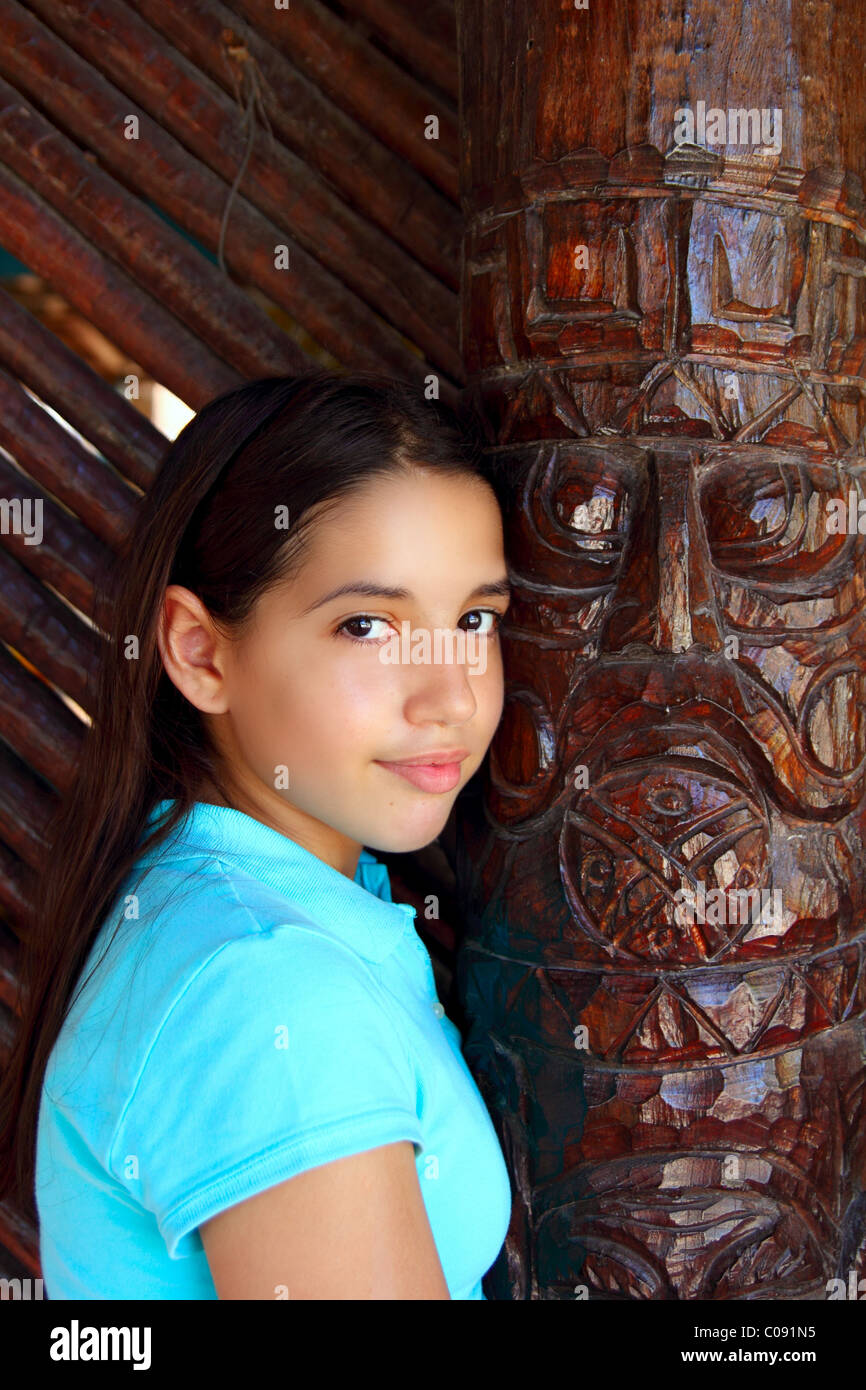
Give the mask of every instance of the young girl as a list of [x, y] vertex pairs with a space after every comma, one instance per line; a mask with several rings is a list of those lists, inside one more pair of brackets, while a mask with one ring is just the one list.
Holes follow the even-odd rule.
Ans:
[[[512, 1205], [508, 1175], [492, 1122], [461, 1053], [461, 1037], [437, 1000], [430, 958], [413, 924], [414, 908], [391, 901], [387, 870], [366, 847], [401, 853], [425, 847], [441, 833], [457, 795], [480, 766], [503, 711], [503, 671], [497, 634], [509, 597], [498, 495], [458, 419], [412, 387], [374, 375], [315, 372], [252, 382], [208, 404], [171, 445], [121, 558], [94, 722], [84, 745], [77, 782], [58, 815], [28, 938], [27, 1001], [15, 1051], [3, 1079], [0, 1187], [39, 1223], [44, 1284], [49, 1299], [484, 1299], [480, 1281], [503, 1245]], [[403, 625], [410, 634], [474, 633], [454, 660], [392, 659]]]

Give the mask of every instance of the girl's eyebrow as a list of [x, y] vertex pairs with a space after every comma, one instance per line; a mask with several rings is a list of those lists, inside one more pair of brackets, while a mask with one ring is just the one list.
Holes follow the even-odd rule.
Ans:
[[[351, 594], [374, 598], [384, 598], [398, 600], [414, 600], [414, 595], [404, 587], [385, 587], [373, 581], [355, 581], [338, 587], [318, 599], [298, 615], [302, 617], [339, 597]], [[466, 601], [477, 598], [498, 596], [511, 597], [511, 586], [506, 577], [480, 585], [469, 594]]]

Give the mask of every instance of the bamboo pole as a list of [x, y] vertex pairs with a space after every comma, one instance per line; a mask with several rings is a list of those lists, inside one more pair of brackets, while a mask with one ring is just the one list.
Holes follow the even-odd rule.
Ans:
[[24, 924], [34, 885], [33, 871], [12, 853], [0, 841], [0, 907], [6, 915], [8, 924], [0, 920], [0, 1000], [11, 1006], [14, 1002], [13, 989], [18, 976], [17, 955], [12, 949], [10, 938], [24, 939], [25, 931]]
[[16, 376], [92, 444], [134, 484], [146, 491], [152, 482], [168, 442], [146, 417], [110, 386], [36, 318], [0, 288], [0, 365]]
[[[455, 204], [459, 201], [457, 123], [452, 110], [391, 61], [354, 33], [349, 26], [316, 0], [280, 9], [251, 0], [232, 0], [230, 8], [249, 21], [329, 96], [421, 172]], [[439, 139], [425, 138], [425, 121], [431, 113], [439, 119]]]
[[[219, 34], [210, 40], [203, 26], [190, 23], [186, 0], [139, 0], [137, 11], [145, 17], [131, 21], [121, 0], [100, 0], [98, 16], [91, 18], [87, 0], [61, 0], [61, 10], [77, 16], [72, 43], [144, 106], [206, 164], [231, 181], [248, 158], [241, 186], [246, 198], [274, 222], [290, 231], [306, 249], [355, 291], [381, 316], [424, 351], [430, 362], [457, 379], [463, 369], [457, 346], [457, 295], [437, 281], [390, 237], [346, 205], [306, 162], [275, 139], [266, 139], [264, 129], [249, 147], [238, 100], [227, 97], [211, 78], [225, 72], [231, 47]], [[194, 52], [195, 67], [169, 47], [158, 68], [140, 61], [164, 33], [172, 42], [179, 29]], [[239, 96], [243, 101], [260, 80], [248, 60], [238, 64]], [[181, 103], [175, 94], [195, 89], [195, 102]]]
[[60, 803], [60, 798], [35, 775], [26, 764], [0, 742], [0, 840], [36, 872], [43, 867], [45, 849], [44, 832]]
[[[38, 1234], [32, 1225], [5, 1203], [0, 1203], [0, 1244], [14, 1256], [28, 1270], [38, 1278], [41, 1274], [38, 1252]], [[8, 1035], [8, 1022], [4, 1032]]]
[[[0, 1060], [5, 1064], [14, 1042], [16, 1027], [13, 1014], [0, 1002]], [[2, 1236], [2, 1225], [0, 1225], [0, 1236]]]
[[[90, 531], [112, 549], [119, 548], [132, 524], [137, 510], [137, 495], [109, 466], [90, 453], [40, 406], [33, 401], [16, 381], [0, 368], [0, 443], [14, 459], [70, 509]], [[26, 480], [22, 478], [22, 487], [26, 488]]]
[[[244, 379], [185, 328], [176, 318], [136, 285], [129, 275], [96, 249], [5, 166], [0, 163], [0, 244], [40, 275], [157, 380], [163, 383], [193, 409], [199, 409], [216, 395], [240, 384]], [[5, 49], [0, 45], [0, 67]]]
[[101, 655], [103, 639], [44, 585], [29, 574], [2, 545], [0, 549], [0, 640], [20, 652], [49, 680], [92, 716], [95, 706], [95, 675]]
[[[0, 0], [0, 21], [10, 41], [0, 47], [0, 73], [78, 139], [99, 149], [101, 162], [127, 186], [148, 197], [203, 245], [216, 249], [230, 189], [225, 181], [205, 167], [143, 110], [104, 78], [15, 0]], [[231, 206], [232, 235], [226, 241], [226, 266], [242, 281], [253, 284], [300, 323], [339, 362], [360, 368], [391, 371], [422, 382], [430, 368], [390, 326], [382, 322], [359, 298], [279, 228], [238, 195]], [[138, 122], [138, 141], [124, 138], [131, 116]], [[440, 387], [441, 395], [454, 400], [457, 390], [445, 379]], [[289, 258], [284, 269], [280, 257]]]
[[[0, 1002], [14, 1011], [16, 1002], [20, 967], [20, 944], [16, 935], [4, 922], [0, 920]], [[7, 907], [5, 895], [6, 889], [5, 874], [4, 870], [8, 867], [14, 873], [15, 859], [0, 846], [0, 905]], [[17, 913], [25, 907], [24, 901], [15, 903], [9, 894], [13, 913]], [[8, 881], [11, 885], [15, 880], [10, 876]]]
[[[462, 221], [459, 209], [428, 182], [408, 161], [400, 158], [342, 110], [301, 73], [263, 36], [218, 0], [187, 0], [183, 6], [149, 0], [137, 9], [184, 54], [234, 97], [245, 66], [253, 64], [271, 127], [287, 147], [320, 172], [350, 206], [374, 222], [448, 287], [458, 290]], [[450, 63], [456, 80], [456, 48], [452, 31]], [[452, 10], [451, 31], [456, 27]]]
[[29, 672], [0, 645], [0, 738], [34, 771], [39, 773], [49, 785], [62, 795], [70, 790], [80, 741], [86, 731], [84, 726], [50, 687]]
[[456, 17], [453, 5], [437, 0], [427, 0], [422, 11], [408, 5], [402, 0], [343, 0], [343, 9], [368, 24], [373, 33], [382, 39], [397, 58], [415, 72], [422, 73], [444, 93], [456, 109], [458, 99], [458, 83]]
[[[88, 618], [93, 616], [96, 583], [103, 566], [110, 564], [113, 552], [76, 519], [70, 516], [37, 486], [0, 457], [0, 497], [41, 502], [43, 537], [39, 544], [29, 544], [25, 536], [12, 530], [3, 537], [3, 548], [17, 558], [28, 572], [42, 583], [48, 583]], [[32, 620], [30, 611], [21, 614], [25, 627]]]
[[161, 303], [170, 305], [173, 314], [227, 363], [247, 377], [287, 374], [302, 368], [309, 361], [299, 347], [240, 289], [186, 240], [50, 124], [7, 83], [0, 79], [0, 159], [94, 246], [105, 252]]

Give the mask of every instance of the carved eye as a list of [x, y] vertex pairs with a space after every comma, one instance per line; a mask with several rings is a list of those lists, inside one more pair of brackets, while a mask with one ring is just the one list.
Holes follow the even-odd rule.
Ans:
[[585, 856], [582, 866], [583, 887], [585, 892], [594, 891], [607, 891], [610, 887], [614, 873], [614, 866], [612, 858], [604, 851], [592, 848]]
[[602, 549], [605, 541], [598, 538], [602, 533], [614, 531], [615, 506], [612, 494], [597, 489], [589, 501], [583, 502], [574, 507], [571, 517], [568, 522], [572, 529], [584, 536], [583, 544], [589, 548]]
[[625, 532], [626, 493], [614, 482], [585, 483], [576, 479], [572, 479], [557, 492], [555, 502], [557, 515], [561, 524], [569, 529], [580, 548], [599, 552], [604, 555], [619, 557], [622, 550]]
[[778, 462], [719, 467], [702, 488], [702, 505], [707, 535], [713, 558], [720, 570], [736, 575], [774, 580], [789, 578], [804, 580], [816, 575], [851, 546], [851, 536], [839, 527], [841, 511], [848, 517], [848, 483], [841, 471], [830, 465]]

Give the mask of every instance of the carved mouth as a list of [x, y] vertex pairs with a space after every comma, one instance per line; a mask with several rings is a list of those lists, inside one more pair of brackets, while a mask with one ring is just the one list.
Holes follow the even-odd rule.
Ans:
[[[768, 706], [745, 710], [740, 693], [729, 701], [690, 694], [681, 699], [656, 691], [658, 671], [648, 671], [640, 687], [635, 688], [633, 671], [607, 670], [603, 693], [585, 688], [574, 696], [574, 718], [570, 725], [566, 761], [607, 770], [615, 764], [662, 758], [694, 748], [694, 757], [720, 766], [727, 778], [748, 787], [753, 796], [767, 795], [780, 811], [823, 821], [844, 816], [858, 803], [861, 790], [857, 773], [835, 774], [816, 765], [796, 743], [795, 730]], [[755, 737], [756, 730], [766, 736], [766, 746]], [[705, 684], [711, 685], [709, 669]]]
[[748, 788], [758, 795], [758, 784], [748, 760], [744, 759], [742, 748], [730, 744], [719, 729], [708, 728], [706, 723], [695, 723], [684, 709], [682, 718], [662, 715], [663, 722], [644, 714], [639, 725], [626, 728], [618, 737], [606, 738], [595, 759], [591, 759], [613, 775], [616, 769], [650, 767], [659, 759], [687, 764], [700, 763], [709, 775], [715, 775]]
[[706, 700], [692, 701], [673, 707], [660, 707], [644, 703], [623, 708], [578, 754], [576, 760], [587, 767], [590, 785], [602, 777], [632, 779], [643, 769], [650, 772], [661, 760], [681, 765], [684, 773], [693, 768], [708, 777], [734, 783], [757, 800], [761, 798], [762, 774], [768, 770], [762, 750], [753, 746], [748, 757], [741, 723], [730, 713]]
[[[754, 925], [765, 905], [770, 882], [770, 821], [760, 789], [729, 746], [714, 733], [687, 723], [661, 726], [644, 715], [638, 728], [626, 728], [618, 738], [604, 743], [588, 766], [588, 785], [577, 793], [565, 815], [560, 842], [560, 868], [565, 892], [573, 912], [590, 935], [607, 951], [637, 960], [675, 961], [680, 965], [711, 961], [728, 952]], [[708, 920], [688, 920], [683, 897], [703, 901], [712, 894], [713, 909]]]
[[[717, 1186], [696, 1186], [684, 1177], [684, 1191], [651, 1190], [629, 1174], [630, 1187], [620, 1193], [594, 1193], [590, 1201], [575, 1203], [567, 1210], [569, 1248], [585, 1250], [584, 1264], [576, 1272], [581, 1281], [591, 1276], [593, 1288], [620, 1298], [625, 1289], [634, 1297], [658, 1298], [678, 1287], [681, 1297], [702, 1298], [727, 1287], [727, 1268], [736, 1262], [738, 1297], [751, 1290], [766, 1296], [775, 1290], [784, 1297], [784, 1270], [799, 1266], [801, 1275], [822, 1280], [822, 1238], [832, 1243], [833, 1236], [819, 1202], [809, 1209], [817, 1213], [813, 1230], [801, 1218], [803, 1206], [778, 1191], [734, 1190], [719, 1176]], [[564, 1244], [559, 1227], [564, 1219], [561, 1209], [540, 1221], [539, 1244], [546, 1255], [549, 1240]], [[642, 1173], [655, 1182], [663, 1181], [664, 1167], [650, 1152], [642, 1158]], [[684, 1154], [682, 1162], [702, 1172], [717, 1165], [716, 1156]], [[783, 1183], [786, 1174], [774, 1174], [772, 1161], [761, 1160], [758, 1181]], [[812, 1184], [803, 1182], [805, 1201], [814, 1196]], [[778, 1231], [785, 1230], [784, 1242], [777, 1242]], [[742, 1155], [744, 1168], [750, 1156]]]
[[[817, 761], [809, 738], [814, 699], [803, 699], [797, 714], [734, 663], [691, 654], [688, 660], [672, 657], [670, 661], [646, 657], [599, 661], [564, 694], [544, 697], [518, 681], [509, 689], [503, 718], [490, 752], [491, 803], [495, 818], [512, 826], [548, 816], [554, 801], [570, 801], [575, 773], [587, 767], [608, 769], [616, 762], [663, 757], [691, 748], [694, 756], [724, 768], [729, 779], [747, 783], [752, 794], [764, 796], [779, 814], [826, 826], [849, 816], [866, 796], [866, 754], [842, 768]], [[814, 692], [824, 687], [813, 677]], [[838, 733], [842, 715], [834, 713]]]

